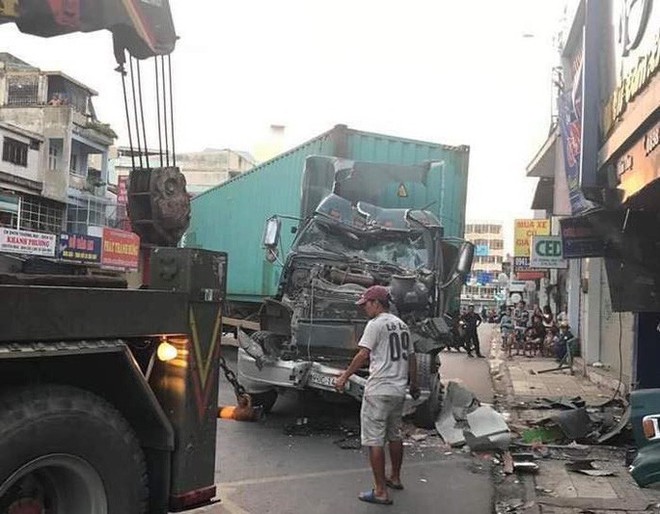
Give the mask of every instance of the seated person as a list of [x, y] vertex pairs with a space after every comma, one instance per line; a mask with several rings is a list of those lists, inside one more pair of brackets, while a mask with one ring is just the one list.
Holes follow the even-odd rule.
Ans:
[[574, 335], [571, 333], [570, 328], [567, 322], [565, 321], [560, 323], [558, 336], [554, 346], [554, 353], [556, 361], [561, 361], [565, 357], [567, 350], [567, 342], [574, 338]]
[[542, 315], [533, 315], [531, 327], [526, 332], [524, 351], [525, 353], [529, 352], [527, 356], [531, 357], [541, 350], [546, 334], [546, 329], [543, 325]]

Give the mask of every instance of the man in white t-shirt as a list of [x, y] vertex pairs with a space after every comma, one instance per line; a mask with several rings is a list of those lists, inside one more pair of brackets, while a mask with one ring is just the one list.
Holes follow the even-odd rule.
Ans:
[[[357, 303], [362, 306], [370, 319], [358, 344], [359, 350], [346, 371], [336, 381], [337, 390], [342, 392], [349, 377], [369, 361], [369, 375], [362, 400], [361, 417], [361, 445], [368, 447], [370, 464], [374, 475], [374, 489], [360, 493], [359, 499], [366, 502], [389, 505], [393, 502], [389, 497], [387, 487], [394, 489], [403, 489], [400, 478], [400, 473], [403, 456], [403, 447], [401, 429], [403, 405], [410, 376], [410, 392], [413, 397], [420, 397], [417, 382], [416, 361], [408, 327], [402, 320], [389, 312], [389, 290], [383, 286], [373, 286], [366, 290]], [[385, 443], [389, 443], [391, 474], [387, 478], [385, 470]]]

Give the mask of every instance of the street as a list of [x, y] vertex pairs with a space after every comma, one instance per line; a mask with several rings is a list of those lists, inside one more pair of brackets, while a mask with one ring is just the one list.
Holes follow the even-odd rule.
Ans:
[[[217, 434], [216, 480], [221, 503], [197, 510], [194, 514], [247, 513], [349, 513], [375, 512], [384, 507], [361, 503], [357, 498], [358, 492], [372, 488], [371, 473], [364, 451], [355, 449], [341, 449], [335, 442], [342, 437], [335, 423], [357, 427], [359, 409], [357, 405], [334, 405], [310, 398], [302, 402], [293, 393], [279, 398], [272, 412], [264, 421], [253, 423], [219, 420]], [[444, 513], [491, 513], [492, 491], [488, 463], [457, 450], [448, 451], [444, 445], [428, 445], [411, 442], [406, 447], [402, 478], [406, 490], [391, 492], [395, 507], [389, 511], [400, 513], [437, 512], [440, 504]], [[442, 352], [443, 378], [461, 381], [483, 401], [488, 402], [493, 399], [486, 359], [469, 359], [464, 353]], [[284, 429], [305, 416], [312, 426], [318, 421], [321, 426], [307, 435], [287, 435]], [[220, 405], [231, 405], [235, 398], [223, 378], [220, 385]], [[224, 346], [223, 351], [228, 361], [235, 365], [236, 349]], [[482, 336], [482, 351], [487, 351], [486, 337]], [[485, 325], [482, 334], [490, 329]]]

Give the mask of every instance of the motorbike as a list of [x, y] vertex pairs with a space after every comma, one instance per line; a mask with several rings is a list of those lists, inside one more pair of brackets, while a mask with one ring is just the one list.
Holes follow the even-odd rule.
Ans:
[[469, 342], [467, 335], [467, 324], [457, 316], [452, 317], [451, 315], [445, 313], [445, 317], [450, 328], [451, 337], [445, 347], [448, 350], [455, 350], [460, 352], [462, 348], [467, 351]]

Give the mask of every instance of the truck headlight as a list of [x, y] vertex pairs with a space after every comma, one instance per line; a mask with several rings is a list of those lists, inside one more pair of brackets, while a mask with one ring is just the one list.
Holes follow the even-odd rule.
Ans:
[[162, 341], [159, 345], [157, 349], [157, 356], [159, 360], [165, 362], [170, 361], [174, 359], [178, 356], [178, 352], [175, 346], [170, 343], [166, 341]]

